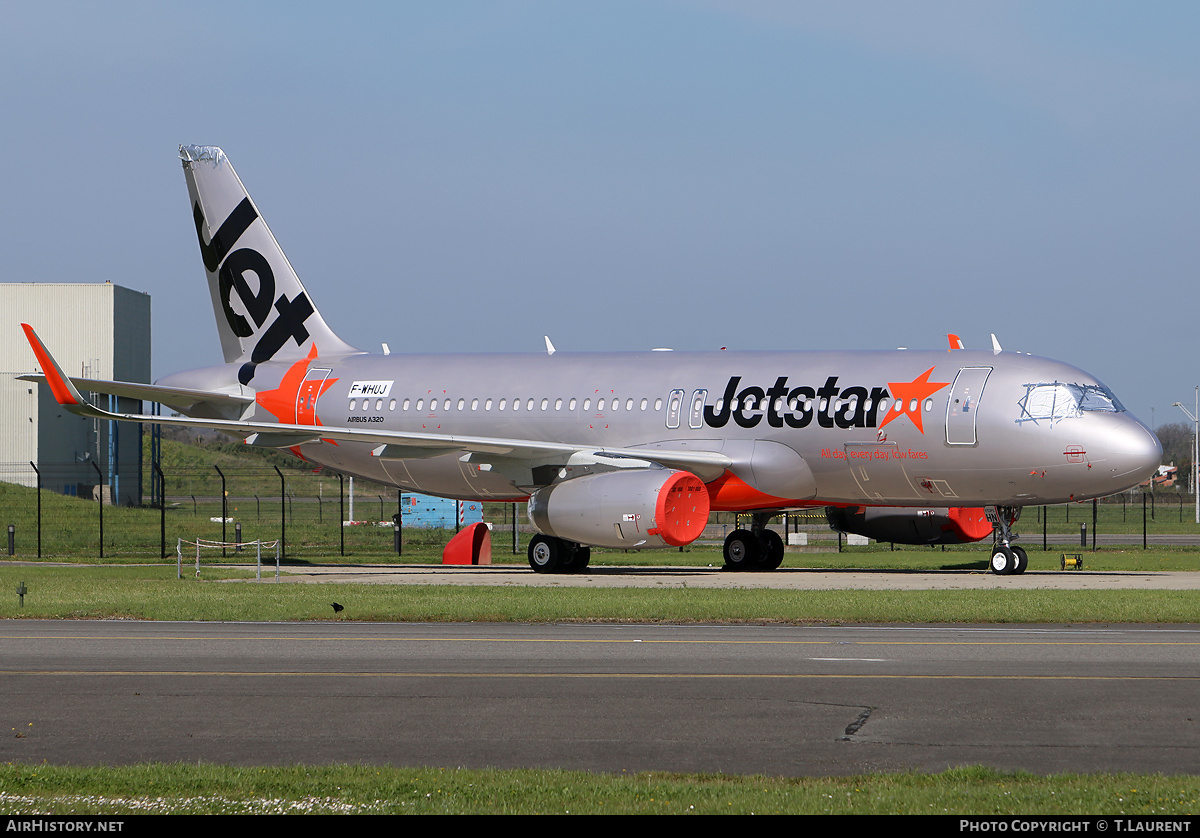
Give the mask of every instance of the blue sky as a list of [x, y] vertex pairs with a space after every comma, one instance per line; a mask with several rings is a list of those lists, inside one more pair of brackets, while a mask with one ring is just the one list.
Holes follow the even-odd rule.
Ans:
[[155, 376], [221, 360], [176, 149], [180, 143], [222, 145], [331, 326], [355, 346], [403, 351], [541, 351], [547, 333], [561, 350], [757, 348], [944, 348], [948, 331], [983, 349], [994, 331], [1004, 347], [1073, 362], [1097, 375], [1145, 422], [1188, 421], [1171, 402], [1194, 400], [1200, 179], [1200, 4], [1184, 2], [712, 2], [34, 3], [0, 1], [0, 244], [6, 281], [112, 281], [152, 294]]

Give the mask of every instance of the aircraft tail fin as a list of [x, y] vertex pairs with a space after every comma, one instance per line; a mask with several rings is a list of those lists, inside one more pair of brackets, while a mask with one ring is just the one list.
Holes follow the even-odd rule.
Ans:
[[327, 326], [222, 150], [216, 146], [181, 146], [179, 150], [226, 363], [241, 363], [238, 375], [241, 384], [250, 384], [258, 364], [274, 359], [285, 360], [306, 357], [314, 344], [322, 355], [357, 352]]

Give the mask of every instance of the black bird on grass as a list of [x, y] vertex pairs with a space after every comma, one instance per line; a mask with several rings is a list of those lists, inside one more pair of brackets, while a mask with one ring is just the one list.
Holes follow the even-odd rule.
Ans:
[[334, 610], [335, 614], [340, 612], [343, 610], [343, 606], [335, 602], [330, 604]]

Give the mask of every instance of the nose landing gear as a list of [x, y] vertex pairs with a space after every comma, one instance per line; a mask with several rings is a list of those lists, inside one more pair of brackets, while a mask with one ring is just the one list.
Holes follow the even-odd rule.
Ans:
[[1006, 507], [986, 506], [985, 511], [988, 519], [996, 530], [996, 539], [991, 552], [989, 563], [991, 571], [998, 575], [1021, 574], [1028, 568], [1028, 558], [1024, 548], [1010, 544], [1016, 537], [1011, 532], [1010, 526], [1019, 519], [1022, 507]]

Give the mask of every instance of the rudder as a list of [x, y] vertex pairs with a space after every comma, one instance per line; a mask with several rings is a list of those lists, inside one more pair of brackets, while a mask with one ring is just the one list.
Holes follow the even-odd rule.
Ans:
[[238, 375], [241, 384], [250, 384], [258, 364], [274, 359], [304, 358], [315, 344], [321, 355], [357, 352], [327, 326], [222, 150], [214, 146], [180, 146], [179, 153], [183, 164], [199, 244], [205, 266], [225, 362], [241, 364]]

